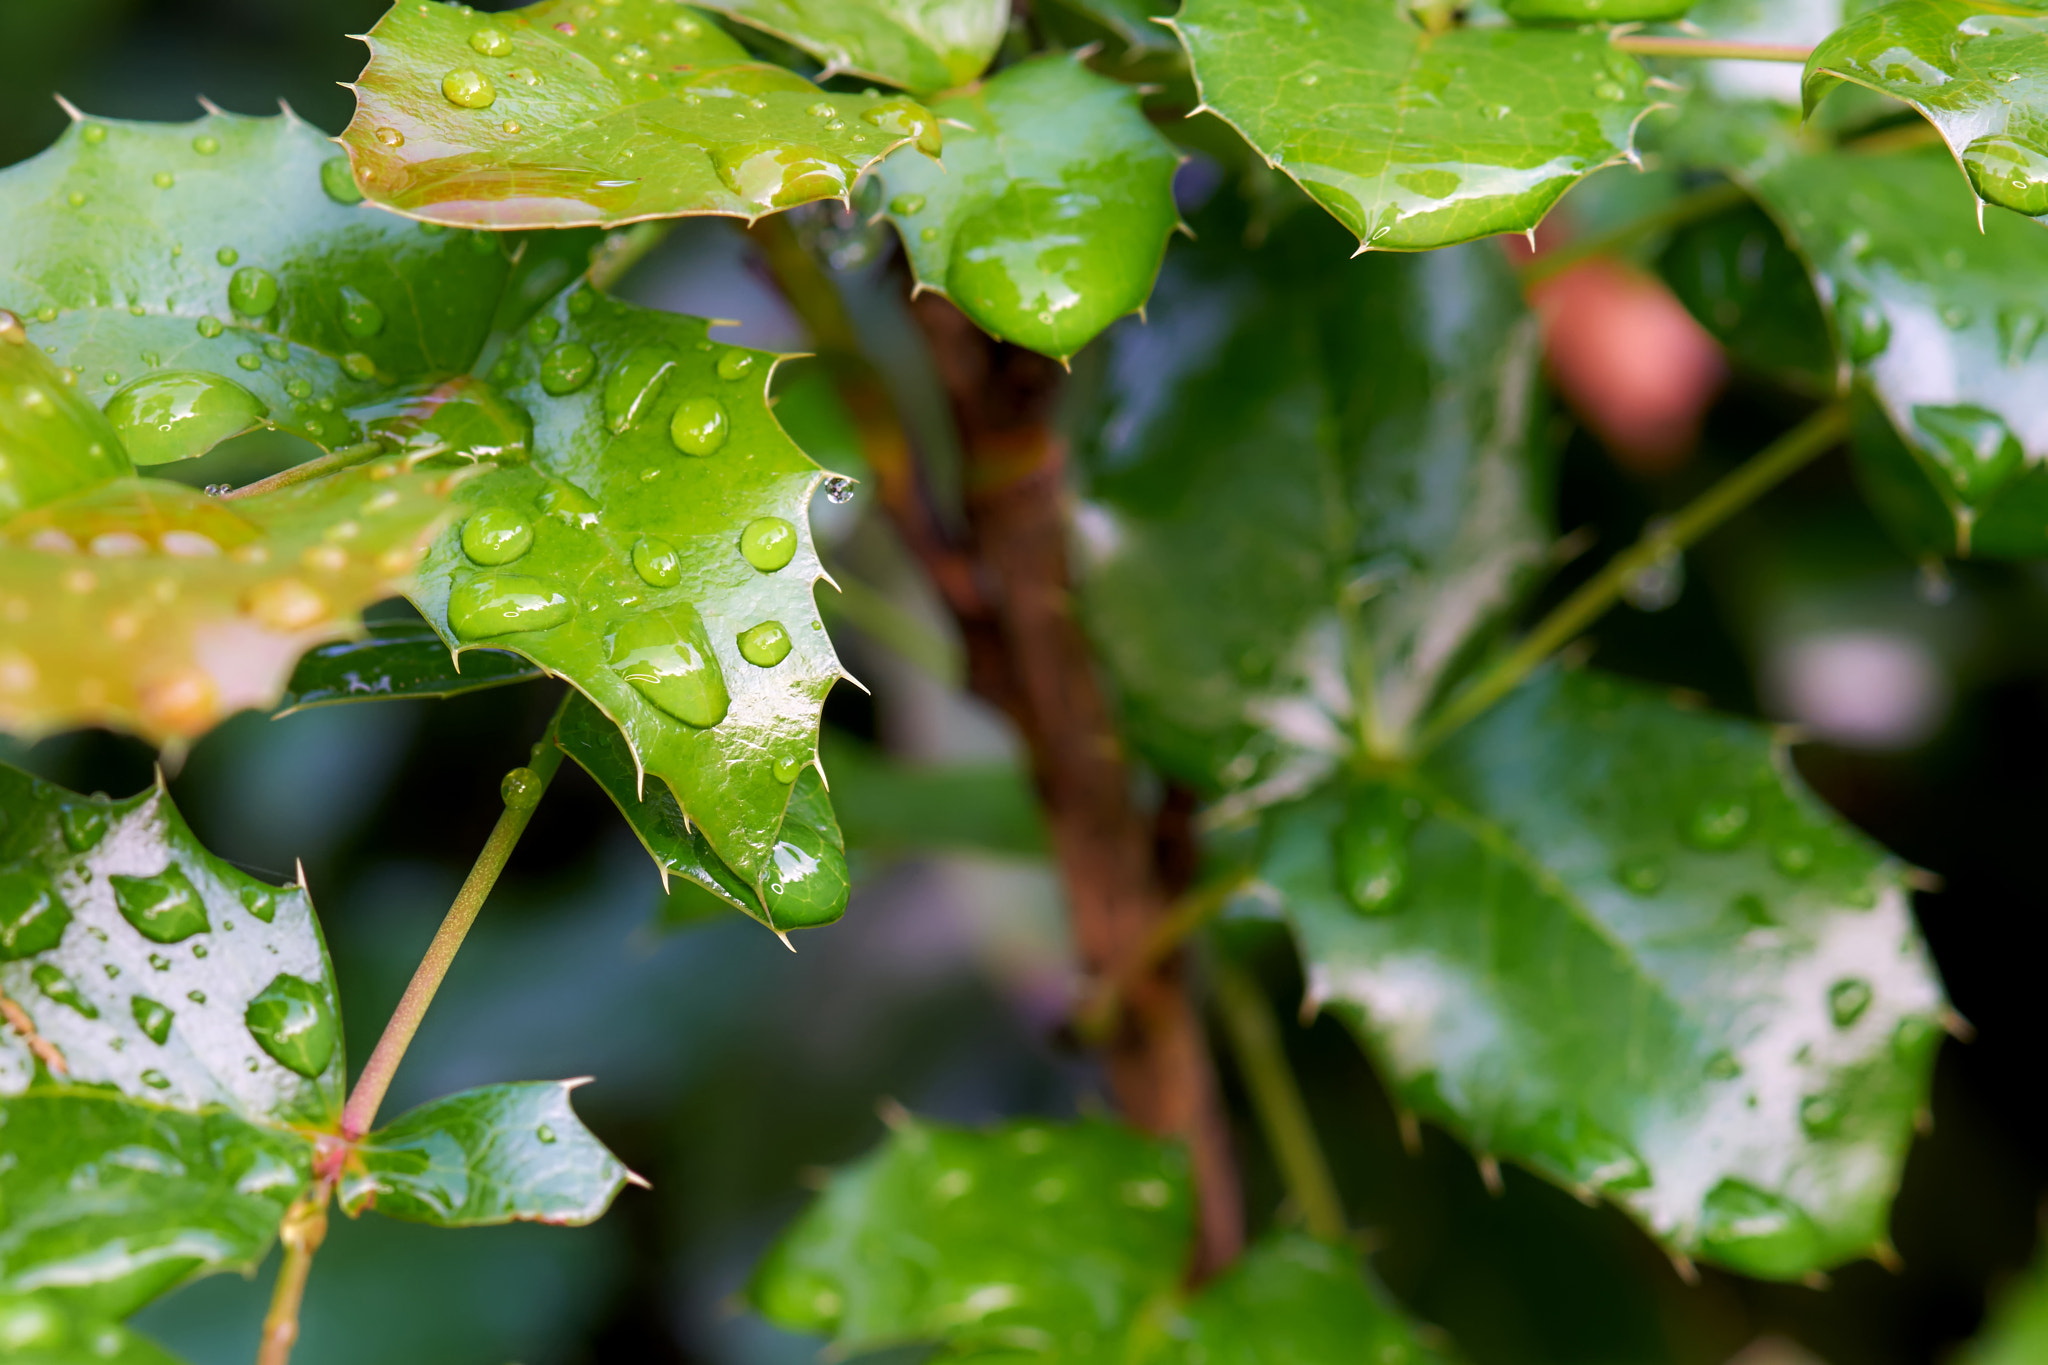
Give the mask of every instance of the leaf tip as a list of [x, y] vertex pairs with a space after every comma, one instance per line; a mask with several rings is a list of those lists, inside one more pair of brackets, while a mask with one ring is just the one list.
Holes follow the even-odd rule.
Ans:
[[198, 95], [196, 100], [207, 116], [220, 117], [226, 116], [227, 111], [222, 108], [205, 95]]
[[1702, 1281], [1697, 1267], [1691, 1257], [1682, 1252], [1672, 1251], [1670, 1255], [1671, 1264], [1679, 1279], [1688, 1287], [1698, 1287]]
[[876, 1114], [888, 1128], [895, 1132], [905, 1132], [915, 1127], [915, 1120], [906, 1107], [892, 1097], [884, 1096], [876, 1100]]
[[787, 949], [793, 954], [797, 951], [787, 932], [779, 928], [771, 926], [771, 930]]
[[53, 98], [71, 121], [75, 123], [83, 121], [87, 116], [80, 109], [61, 93], [54, 93]]
[[638, 1188], [651, 1191], [652, 1187], [651, 1182], [637, 1172], [625, 1167], [623, 1175], [625, 1182]]

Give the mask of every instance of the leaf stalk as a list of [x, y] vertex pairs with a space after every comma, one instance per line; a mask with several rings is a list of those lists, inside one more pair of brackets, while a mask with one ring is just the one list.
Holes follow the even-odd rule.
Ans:
[[1637, 34], [1618, 34], [1610, 40], [1617, 49], [1638, 56], [1667, 57], [1709, 60], [1742, 60], [1804, 64], [1814, 49], [1798, 45], [1757, 43], [1700, 38]]
[[327, 1210], [335, 1185], [330, 1177], [322, 1177], [310, 1193], [291, 1204], [280, 1226], [279, 1238], [284, 1253], [263, 1327], [256, 1365], [287, 1365], [299, 1333], [299, 1318], [313, 1258], [326, 1236]]
[[354, 445], [340, 448], [316, 458], [221, 495], [223, 500], [233, 500], [257, 496], [329, 476], [386, 453], [388, 448], [380, 441], [374, 439]]

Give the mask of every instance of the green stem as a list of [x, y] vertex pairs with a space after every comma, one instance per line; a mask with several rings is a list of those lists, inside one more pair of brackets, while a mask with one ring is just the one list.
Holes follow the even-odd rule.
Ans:
[[1275, 1013], [1257, 980], [1218, 954], [1212, 954], [1208, 964], [1217, 1010], [1262, 1129], [1278, 1165], [1288, 1191], [1312, 1235], [1330, 1242], [1342, 1241], [1349, 1229], [1341, 1200], [1305, 1104], [1286, 1057]]
[[341, 1136], [353, 1142], [368, 1132], [407, 1049], [466, 936], [564, 757], [555, 740], [560, 721], [573, 692], [565, 694], [540, 742], [534, 744], [528, 768], [538, 782], [526, 782], [517, 802], [510, 799], [436, 934], [348, 1098], [342, 1115]]
[[388, 449], [381, 441], [372, 440], [341, 448], [253, 483], [221, 495], [224, 501], [257, 496], [295, 485], [320, 479], [386, 453]]
[[1603, 570], [1558, 606], [1510, 651], [1453, 698], [1420, 734], [1410, 756], [1419, 758], [1502, 699], [1548, 658], [1584, 631], [1621, 597], [1630, 581], [1668, 555], [1682, 551], [1834, 445], [1848, 432], [1847, 410], [1838, 402], [1819, 411], [1719, 482], [1670, 520], [1655, 524], [1636, 545], [1616, 556]]
[[1617, 49], [1638, 56], [1739, 60], [1804, 64], [1811, 55], [1812, 48], [1798, 45], [1754, 43], [1722, 40], [1637, 34], [1616, 35], [1611, 41]]
[[594, 252], [588, 278], [594, 287], [608, 292], [636, 265], [664, 241], [674, 229], [675, 220], [655, 220], [632, 225], [609, 234]]
[[1699, 221], [1746, 202], [1749, 194], [1733, 182], [1723, 182], [1689, 193], [1647, 214], [1537, 256], [1521, 269], [1520, 277], [1525, 287], [1534, 287], [1590, 259], [1612, 255], [1643, 237]]
[[331, 1179], [323, 1178], [316, 1183], [314, 1190], [290, 1206], [281, 1224], [279, 1238], [284, 1254], [264, 1321], [256, 1365], [287, 1365], [299, 1332], [299, 1316], [314, 1254], [324, 1240], [327, 1226], [327, 1208], [334, 1188]]

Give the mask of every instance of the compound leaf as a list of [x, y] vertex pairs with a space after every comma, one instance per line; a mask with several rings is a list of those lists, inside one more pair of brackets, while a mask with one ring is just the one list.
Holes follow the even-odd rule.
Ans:
[[541, 678], [545, 672], [519, 656], [500, 651], [479, 649], [454, 657], [439, 635], [424, 622], [370, 623], [363, 638], [341, 640], [312, 649], [299, 659], [278, 709], [280, 714], [339, 703], [397, 699], [444, 699], [480, 690]]
[[859, 174], [906, 142], [936, 157], [942, 136], [930, 112], [904, 98], [826, 92], [783, 68], [755, 61], [707, 16], [665, 0], [621, 0], [600, 10], [569, 0], [545, 0], [504, 14], [480, 14], [464, 5], [401, 3], [386, 13], [367, 35], [372, 57], [355, 87], [359, 107], [342, 137], [359, 187], [374, 202], [425, 222], [503, 227], [610, 225], [657, 217], [720, 213], [749, 218], [818, 199], [845, 199]]
[[975, 90], [934, 104], [933, 113], [967, 127], [949, 137], [945, 167], [920, 158], [894, 158], [878, 171], [888, 215], [900, 230], [919, 287], [944, 294], [989, 334], [1064, 360], [1117, 318], [1144, 306], [1177, 220], [1171, 184], [1181, 157], [1143, 115], [1137, 89], [1095, 74], [1072, 57], [1050, 54], [1008, 68]]
[[826, 64], [826, 75], [843, 73], [877, 80], [919, 93], [964, 86], [983, 73], [1008, 29], [1010, 0], [706, 0], [707, 7], [788, 41]]
[[354, 1216], [370, 1206], [386, 1216], [444, 1227], [476, 1227], [523, 1220], [561, 1225], [585, 1225], [601, 1216], [631, 1175], [581, 1122], [568, 1100], [575, 1083], [538, 1082], [489, 1086], [430, 1101], [367, 1137], [351, 1154], [339, 1191], [344, 1209]]
[[0, 1340], [9, 1350], [8, 1360], [15, 1365], [181, 1365], [178, 1360], [151, 1342], [125, 1328], [80, 1312], [62, 1299], [50, 1295], [0, 1296]]
[[1603, 32], [1477, 27], [1427, 34], [1400, 0], [1304, 0], [1281, 7], [1256, 0], [1188, 0], [1173, 23], [1187, 50], [1204, 106], [1232, 124], [1269, 163], [1291, 176], [1368, 248], [1419, 250], [1534, 228], [1565, 191], [1587, 174], [1630, 157], [1634, 126], [1652, 107], [1639, 63], [1611, 47]]
[[1902, 869], [1811, 799], [1764, 728], [1678, 709], [1646, 689], [1595, 675], [1548, 673], [1458, 736], [1419, 770], [1342, 781], [1296, 806], [1269, 813], [1263, 876], [1280, 891], [1300, 939], [1312, 998], [1358, 1032], [1405, 1109], [1448, 1127], [1481, 1152], [1516, 1161], [1585, 1195], [1611, 1198], [1671, 1249], [1763, 1278], [1796, 1279], [1880, 1248], [1917, 1108], [1926, 1104], [1943, 996], [1910, 916]]

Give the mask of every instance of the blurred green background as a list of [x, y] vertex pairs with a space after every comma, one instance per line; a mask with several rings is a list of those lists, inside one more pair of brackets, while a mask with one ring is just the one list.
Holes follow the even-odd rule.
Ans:
[[[338, 1224], [316, 1267], [297, 1361], [452, 1365], [616, 1361], [759, 1365], [812, 1359], [817, 1344], [769, 1330], [735, 1304], [753, 1259], [801, 1205], [818, 1169], [858, 1155], [879, 1136], [878, 1098], [968, 1123], [1023, 1112], [1063, 1115], [1101, 1104], [1099, 1078], [1058, 1027], [1073, 988], [1056, 886], [1002, 725], [945, 686], [958, 654], [890, 536], [863, 499], [817, 512], [850, 592], [825, 604], [849, 664], [875, 693], [840, 687], [828, 711], [827, 760], [857, 870], [856, 900], [842, 925], [800, 937], [796, 956], [740, 917], [666, 927], [656, 874], [597, 789], [572, 768], [543, 807], [401, 1072], [392, 1106], [490, 1080], [594, 1075], [577, 1102], [592, 1127], [651, 1182], [593, 1228], [444, 1232], [377, 1221]], [[1488, 1197], [1468, 1154], [1436, 1132], [1410, 1157], [1358, 1049], [1328, 1021], [1295, 1032], [1291, 1043], [1350, 1206], [1391, 1286], [1483, 1365], [1902, 1365], [1943, 1360], [2032, 1252], [2048, 1157], [2038, 1079], [2048, 1025], [2036, 1010], [2048, 899], [2036, 843], [2048, 818], [2048, 576], [2028, 566], [1925, 570], [1885, 539], [1839, 460], [1819, 465], [1696, 553], [1668, 609], [1620, 612], [1599, 635], [1603, 665], [1695, 689], [1734, 711], [1800, 720], [1830, 739], [1799, 750], [1806, 776], [1851, 819], [1946, 883], [1919, 908], [1954, 999], [1979, 1036], [1943, 1055], [1929, 1136], [1915, 1149], [1894, 1226], [1903, 1272], [1857, 1264], [1823, 1290], [1755, 1285], [1711, 1273], [1691, 1288], [1626, 1221], [1511, 1170], [1504, 1198]], [[327, 928], [360, 1061], [498, 811], [497, 782], [545, 722], [555, 684], [534, 684], [445, 703], [386, 704], [233, 720], [198, 745], [172, 790], [205, 841], [249, 869], [283, 880], [301, 858]], [[0, 164], [32, 155], [64, 126], [54, 93], [104, 117], [184, 119], [200, 93], [236, 112], [269, 113], [280, 98], [331, 132], [346, 122], [363, 31], [383, 8], [372, 0], [0, 0]], [[1798, 417], [1796, 398], [1736, 373], [1685, 458], [1634, 470], [1562, 414], [1563, 527], [1589, 528], [1599, 549], [1565, 571], [1551, 595]], [[748, 264], [744, 238], [727, 224], [696, 222], [678, 232], [629, 284], [642, 301], [742, 320], [747, 342], [797, 347], [802, 333]], [[145, 1313], [141, 1325], [200, 1365], [251, 1358], [265, 1283], [202, 1282]], [[901, 312], [885, 247], [842, 229], [834, 248], [917, 426], [931, 429], [933, 388]], [[149, 780], [153, 755], [129, 742], [90, 733], [0, 752], [72, 787], [126, 794]], [[784, 418], [824, 464], [853, 472], [858, 456], [795, 366]], [[1229, 1075], [1253, 1219], [1274, 1217], [1281, 1190]], [[1257, 925], [1236, 928], [1284, 1005], [1299, 992], [1285, 947]], [[259, 438], [207, 463], [277, 464], [292, 452]], [[1582, 208], [1631, 190], [1610, 172], [1573, 198]]]

